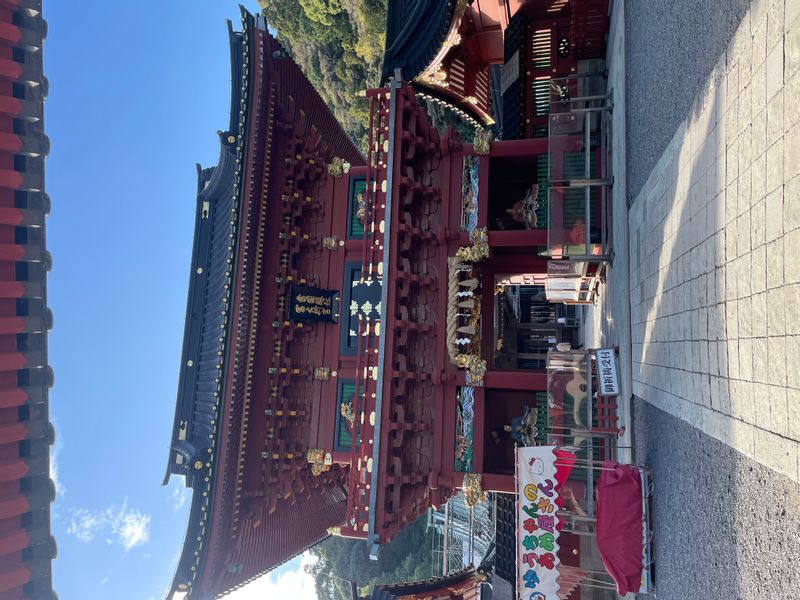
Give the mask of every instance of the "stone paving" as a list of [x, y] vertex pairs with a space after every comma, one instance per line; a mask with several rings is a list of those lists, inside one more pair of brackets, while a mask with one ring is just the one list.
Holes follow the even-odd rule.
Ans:
[[800, 482], [800, 17], [800, 0], [755, 0], [742, 20], [693, 105], [629, 209], [629, 256], [632, 393], [662, 410], [684, 420], [753, 459], [794, 480]]
[[[629, 285], [628, 242], [628, 215], [626, 203], [626, 179], [617, 175], [611, 192], [613, 249], [615, 256], [607, 271], [606, 285], [602, 288], [598, 305], [586, 307], [583, 314], [584, 322], [584, 345], [588, 348], [615, 347], [619, 349], [619, 368], [620, 394], [618, 398], [619, 424], [625, 427], [625, 433], [618, 442], [620, 448], [616, 457], [622, 462], [632, 462], [630, 397], [632, 393], [631, 367], [630, 308], [628, 296]], [[612, 15], [609, 35], [608, 62], [608, 91], [613, 108], [611, 128], [612, 142], [611, 173], [624, 173], [626, 161], [625, 130], [625, 62], [624, 13], [621, 3], [616, 3]]]

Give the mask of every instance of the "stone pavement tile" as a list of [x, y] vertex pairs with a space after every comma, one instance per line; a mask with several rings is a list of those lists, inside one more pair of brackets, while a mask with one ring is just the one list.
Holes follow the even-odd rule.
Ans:
[[785, 27], [788, 31], [793, 27], [800, 25], [796, 20], [799, 15], [800, 17], [800, 0], [785, 0]]
[[739, 147], [738, 151], [739, 173], [743, 173], [750, 165], [752, 149], [752, 133], [749, 129], [753, 122], [753, 93], [750, 89], [750, 83], [744, 89], [739, 97]]
[[751, 294], [755, 294], [760, 293], [766, 290], [766, 276], [767, 278], [766, 259], [767, 254], [766, 245], [760, 245], [753, 250], [750, 256], [750, 271], [749, 275], [751, 284]]
[[[785, 231], [790, 231], [800, 227], [800, 175], [787, 182], [784, 187], [783, 216], [783, 226]], [[800, 94], [798, 97], [798, 104], [800, 104]]]
[[737, 251], [738, 227], [738, 219], [731, 219], [724, 232], [725, 238], [725, 259], [728, 264], [738, 256]]
[[736, 242], [737, 246], [737, 256], [742, 256], [750, 252], [751, 248], [751, 229], [750, 212], [749, 207], [743, 211], [737, 221], [737, 238]]
[[787, 386], [791, 388], [800, 389], [800, 354], [797, 350], [800, 346], [800, 336], [787, 336], [786, 341], [786, 346], [788, 350], [786, 358]]
[[766, 143], [767, 149], [784, 134], [784, 95], [783, 90], [779, 90], [775, 95], [771, 97], [767, 104], [767, 118]]
[[[796, 123], [786, 134], [784, 140], [784, 159], [783, 176], [786, 181], [790, 180], [800, 174], [800, 123]], [[799, 97], [796, 101], [800, 101]]]
[[709, 339], [715, 339], [716, 331], [715, 326], [712, 320], [713, 316], [710, 309], [712, 307], [717, 303], [716, 290], [716, 279], [713, 267], [711, 272], [704, 276], [704, 280], [706, 289], [705, 295], [706, 301], [706, 306], [709, 308], [708, 313], [708, 331]]
[[768, 332], [767, 323], [767, 292], [762, 292], [751, 297], [752, 311], [752, 332], [754, 337], [766, 337]]
[[789, 437], [796, 440], [800, 441], [800, 390], [792, 388], [788, 388], [787, 391], [787, 404], [789, 431]]
[[751, 167], [751, 192], [753, 196], [753, 201], [755, 202], [765, 197], [767, 188], [766, 175], [766, 148], [767, 146], [766, 137], [764, 137], [765, 152], [755, 158]]
[[728, 342], [724, 341], [714, 342], [714, 344], [717, 348], [717, 369], [721, 377], [728, 377]]
[[739, 369], [739, 377], [744, 380], [748, 381], [752, 381], [753, 377], [753, 354], [752, 339], [743, 338], [739, 340], [738, 347]]
[[786, 338], [782, 336], [778, 337], [772, 337], [768, 338], [768, 345], [767, 347], [769, 359], [769, 381], [770, 385], [786, 386]]
[[752, 382], [747, 382], [737, 379], [731, 379], [729, 384], [731, 403], [731, 415], [737, 419], [744, 421], [748, 423], [753, 423], [755, 419], [755, 405], [752, 393]]
[[751, 254], [747, 253], [739, 258], [738, 281], [737, 290], [738, 288], [738, 298], [748, 297], [752, 294], [751, 281]]
[[769, 386], [769, 394], [770, 430], [782, 436], [788, 436], [789, 427], [788, 422], [788, 409], [786, 388], [781, 386]]
[[707, 343], [708, 349], [708, 364], [709, 366], [708, 371], [711, 376], [715, 377], [720, 375], [719, 365], [718, 342], [712, 341]]
[[775, 189], [783, 185], [783, 154], [784, 148], [783, 139], [782, 137], [769, 146], [766, 154], [767, 158], [766, 181], [766, 192], [769, 193]]
[[737, 304], [738, 328], [740, 338], [748, 338], [752, 337], [752, 300], [750, 296], [746, 296], [739, 300]]
[[726, 438], [722, 440], [742, 453], [751, 458], [755, 458], [755, 439], [754, 435], [756, 428], [749, 424], [734, 418], [727, 421], [728, 427], [725, 432]]
[[778, 42], [782, 42], [784, 30], [784, 0], [770, 0], [767, 16], [768, 29], [767, 30], [767, 44], [768, 52], [773, 48], [778, 45]]
[[685, 400], [680, 400], [677, 404], [677, 409], [676, 416], [688, 422], [693, 424], [697, 427], [702, 430], [702, 405]]
[[752, 184], [751, 161], [749, 157], [745, 159], [741, 157], [745, 157], [745, 151], [749, 152], [750, 147], [749, 143], [740, 149], [740, 157], [742, 162], [742, 167], [740, 170], [740, 175], [737, 181], [737, 193], [738, 197], [737, 206], [738, 215], [744, 214], [752, 205], [754, 200], [752, 192]]
[[670, 393], [648, 385], [640, 381], [634, 380], [633, 383], [634, 395], [643, 398], [647, 398], [648, 402], [660, 409], [672, 415], [677, 415], [677, 410], [678, 402], [682, 402], [679, 398]]
[[786, 33], [784, 41], [784, 77], [788, 78], [800, 70], [800, 26], [792, 26]]
[[794, 441], [783, 438], [771, 432], [756, 428], [753, 433], [754, 441], [755, 459], [776, 471], [793, 479], [797, 479], [798, 444]]
[[784, 65], [783, 44], [783, 39], [782, 35], [773, 48], [768, 53], [766, 61], [766, 89], [768, 101], [783, 87], [783, 69]]
[[769, 429], [771, 424], [770, 407], [770, 386], [762, 383], [753, 383], [754, 414], [754, 424], [758, 427], [765, 429]]
[[754, 115], [753, 119], [751, 141], [751, 151], [753, 160], [763, 155], [767, 148], [767, 113], [766, 109], [762, 109]]
[[752, 341], [753, 380], [760, 383], [766, 384], [769, 380], [768, 371], [769, 360], [768, 355], [768, 345], [767, 338], [754, 338]]
[[786, 102], [784, 106], [784, 129], [788, 131], [800, 120], [800, 101], [796, 101], [800, 96], [800, 70], [785, 82], [784, 91], [785, 98], [795, 99], [792, 101]]
[[731, 376], [728, 361], [728, 340], [723, 340], [717, 343], [719, 367], [720, 375], [728, 379]]
[[[749, 10], [750, 24], [751, 31], [755, 39], [757, 29], [762, 26], [766, 26], [767, 11], [769, 7], [769, 0], [753, 0]], [[764, 43], [766, 43], [766, 29], [764, 35]], [[755, 61], [755, 55], [754, 58], [754, 65]]]
[[[784, 290], [786, 327], [787, 334], [794, 335], [800, 335], [800, 284], [787, 285]], [[798, 346], [789, 346], [792, 348], [798, 348]]]
[[783, 234], [783, 187], [778, 187], [767, 195], [765, 204], [766, 210], [766, 238], [768, 242], [773, 241], [778, 238]]
[[710, 408], [715, 410], [719, 410], [721, 404], [720, 377], [711, 375], [710, 378]]
[[788, 250], [784, 263], [784, 281], [788, 284], [800, 282], [800, 229], [795, 229], [784, 236], [784, 248]]
[[786, 335], [786, 323], [784, 299], [785, 295], [784, 288], [780, 287], [771, 289], [767, 291], [767, 325], [768, 333], [769, 337], [778, 336]]
[[[764, 125], [762, 120], [756, 117], [760, 114], [764, 114], [764, 110], [767, 105], [766, 82], [766, 64], [761, 64], [753, 70], [753, 76], [750, 87], [751, 97], [751, 109], [753, 116], [752, 122], [753, 124], [753, 136], [763, 130]], [[753, 156], [757, 156], [761, 153], [754, 150]], [[761, 152], [764, 152], [762, 147]], [[758, 127], [762, 128], [760, 131]]]
[[726, 338], [729, 340], [734, 340], [738, 338], [738, 320], [737, 305], [735, 301], [730, 301], [725, 304], [725, 315], [727, 328], [726, 329]]
[[784, 282], [783, 267], [784, 269], [784, 246], [782, 237], [766, 245], [767, 253], [767, 288], [770, 289], [777, 287], [782, 286]]

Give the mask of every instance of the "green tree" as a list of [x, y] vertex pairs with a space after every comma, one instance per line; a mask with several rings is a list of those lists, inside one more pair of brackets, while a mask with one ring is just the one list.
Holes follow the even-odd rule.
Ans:
[[262, 12], [282, 43], [332, 110], [334, 114], [355, 141], [365, 149], [368, 133], [368, 101], [358, 93], [378, 84], [385, 34], [386, 0], [259, 0]]
[[308, 571], [315, 579], [316, 588], [320, 600], [349, 600], [349, 585], [345, 582], [354, 581], [364, 595], [371, 592], [374, 586], [378, 584], [414, 581], [429, 578], [433, 575], [432, 552], [432, 533], [426, 530], [426, 518], [424, 514], [414, 523], [398, 534], [394, 540], [383, 545], [377, 561], [373, 561], [369, 558], [367, 545], [365, 541], [332, 536], [310, 550], [319, 559]]

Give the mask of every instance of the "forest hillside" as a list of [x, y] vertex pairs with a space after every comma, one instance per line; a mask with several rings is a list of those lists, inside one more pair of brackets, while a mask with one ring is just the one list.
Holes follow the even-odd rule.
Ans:
[[277, 32], [277, 36], [348, 132], [363, 149], [367, 143], [368, 100], [357, 95], [368, 87], [378, 85], [385, 37], [386, 0], [257, 0], [268, 23]]

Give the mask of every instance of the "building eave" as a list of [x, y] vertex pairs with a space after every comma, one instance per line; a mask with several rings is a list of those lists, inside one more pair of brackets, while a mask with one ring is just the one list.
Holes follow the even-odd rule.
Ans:
[[[247, 105], [247, 54], [244, 49], [247, 42], [246, 33], [234, 32], [229, 22], [229, 31], [232, 59], [231, 126], [227, 132], [221, 132], [220, 162], [209, 179], [204, 180], [203, 171], [199, 170], [195, 233], [177, 403], [165, 484], [173, 473], [185, 474], [187, 486], [193, 487], [192, 500], [185, 537], [178, 566], [166, 598], [172, 598], [175, 593], [188, 591], [192, 598], [203, 598], [191, 593], [197, 576], [207, 556], [209, 545], [209, 521], [213, 504], [220, 442], [216, 433], [219, 426], [222, 394], [225, 387], [226, 359], [230, 345], [231, 325], [227, 313], [230, 306], [230, 289], [235, 276], [233, 271], [238, 251], [237, 230], [240, 217], [238, 208], [242, 186]], [[202, 329], [208, 316], [220, 316], [217, 335], [218, 343], [212, 363], [203, 364], [199, 361]], [[187, 450], [187, 444], [181, 445], [192, 433], [183, 428], [190, 418], [194, 424], [202, 417], [207, 423], [202, 432], [204, 439], [194, 436], [191, 444], [200, 454], [193, 456], [182, 471], [174, 467], [176, 452]], [[202, 381], [204, 393], [208, 397], [208, 386], [212, 387], [211, 400], [198, 405], [198, 373], [204, 369], [217, 375]], [[215, 217], [219, 226], [226, 225], [217, 240], [201, 235]], [[208, 278], [223, 278], [222, 289], [217, 289], [217, 298], [207, 299]], [[212, 304], [217, 307], [217, 315], [208, 315]], [[212, 260], [212, 244], [215, 240], [218, 246]], [[214, 206], [215, 201], [223, 206]]]
[[391, 0], [387, 9], [387, 19], [385, 49], [380, 86], [383, 87], [394, 74], [396, 68], [400, 68], [406, 78], [413, 79], [423, 72], [441, 50], [451, 28], [455, 17], [466, 5], [465, 0]]

